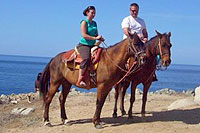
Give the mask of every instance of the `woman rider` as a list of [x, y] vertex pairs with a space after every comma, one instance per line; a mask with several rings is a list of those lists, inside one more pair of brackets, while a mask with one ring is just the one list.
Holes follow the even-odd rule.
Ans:
[[94, 6], [89, 6], [83, 11], [83, 15], [87, 17], [81, 21], [81, 34], [82, 36], [78, 46], [77, 47], [78, 52], [79, 52], [82, 59], [83, 59], [80, 65], [79, 75], [78, 80], [76, 84], [78, 86], [85, 87], [86, 85], [87, 84], [83, 81], [85, 72], [87, 71], [88, 66], [89, 66], [91, 61], [90, 56], [90, 54], [91, 48], [95, 46], [96, 40], [104, 41], [104, 38], [100, 35], [98, 35], [97, 25], [95, 21], [92, 19], [94, 18], [96, 13], [95, 8]]

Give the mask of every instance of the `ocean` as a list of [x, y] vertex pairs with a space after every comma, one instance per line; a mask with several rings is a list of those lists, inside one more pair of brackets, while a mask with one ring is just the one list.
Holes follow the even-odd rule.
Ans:
[[[24, 56], [4, 55], [0, 55], [0, 95], [2, 94], [9, 95], [15, 93], [13, 94], [25, 93], [34, 92], [34, 83], [38, 73], [42, 71], [51, 58], [45, 57], [38, 57]], [[199, 86], [200, 86], [200, 65], [191, 65], [175, 64], [171, 64], [166, 71], [156, 71], [158, 80], [157, 82], [153, 82], [151, 86], [149, 91], [155, 91], [160, 89], [167, 88], [173, 89], [180, 92], [184, 90], [193, 89], [194, 89]], [[96, 88], [89, 90], [81, 89], [77, 88], [74, 86], [71, 87], [75, 87], [78, 91], [83, 92], [96, 92]], [[137, 87], [142, 89], [142, 85], [137, 85], [139, 86]], [[127, 92], [130, 93], [130, 87]]]

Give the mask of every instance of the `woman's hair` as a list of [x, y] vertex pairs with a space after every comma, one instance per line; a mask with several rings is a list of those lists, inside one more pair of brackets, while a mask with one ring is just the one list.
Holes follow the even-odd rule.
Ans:
[[87, 12], [90, 10], [95, 10], [95, 7], [93, 6], [89, 6], [83, 11], [83, 15], [86, 16], [87, 16]]

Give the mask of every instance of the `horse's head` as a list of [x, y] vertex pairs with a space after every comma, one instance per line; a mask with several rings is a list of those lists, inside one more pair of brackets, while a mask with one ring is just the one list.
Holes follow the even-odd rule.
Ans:
[[170, 41], [171, 32], [170, 31], [167, 35], [166, 33], [162, 34], [157, 31], [156, 31], [158, 39], [157, 48], [157, 54], [159, 54], [161, 58], [162, 62], [162, 66], [166, 67], [170, 65], [171, 61], [171, 54], [170, 49], [172, 46], [171, 42]]
[[129, 43], [130, 43], [129, 47], [129, 51], [131, 51], [133, 58], [134, 56], [140, 65], [143, 64], [144, 64], [144, 63], [146, 59], [146, 55], [145, 51], [141, 50], [141, 48], [143, 45], [143, 43], [135, 31], [134, 34], [129, 33]]
[[129, 32], [127, 33], [129, 34], [128, 37], [129, 39], [132, 44], [135, 44], [139, 42], [140, 41], [141, 41], [139, 38], [139, 37], [135, 31], [133, 34]]

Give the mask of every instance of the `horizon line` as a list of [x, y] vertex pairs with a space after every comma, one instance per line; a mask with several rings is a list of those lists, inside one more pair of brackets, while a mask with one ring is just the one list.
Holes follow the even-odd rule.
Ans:
[[[0, 54], [0, 56], [14, 56], [25, 57], [29, 57], [42, 58], [53, 58], [54, 56], [51, 57], [47, 56], [41, 56], [27, 55], [18, 55], [12, 54], [14, 55], [6, 54]], [[193, 65], [200, 66], [200, 64], [190, 64], [176, 63], [172, 63], [172, 65]]]

